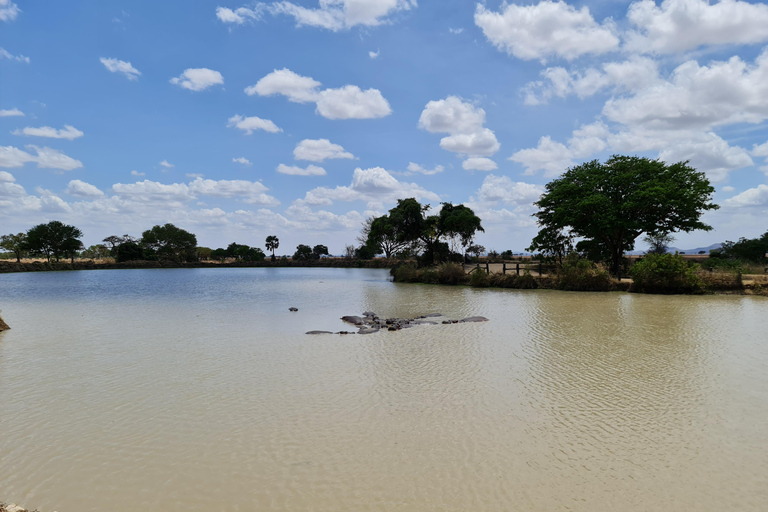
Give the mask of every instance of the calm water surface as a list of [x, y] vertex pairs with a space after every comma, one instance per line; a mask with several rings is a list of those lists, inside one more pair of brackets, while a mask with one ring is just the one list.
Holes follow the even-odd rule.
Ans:
[[[124, 270], [0, 275], [0, 310], [13, 329], [0, 334], [0, 499], [52, 511], [380, 511], [768, 511], [768, 299], [736, 296], [673, 297], [457, 288], [389, 283], [386, 271], [341, 269], [199, 269], [195, 270]], [[306, 336], [305, 330], [344, 330], [339, 317], [367, 310], [386, 316], [411, 316], [438, 311], [452, 318], [483, 314], [487, 323], [428, 326], [362, 336]]]

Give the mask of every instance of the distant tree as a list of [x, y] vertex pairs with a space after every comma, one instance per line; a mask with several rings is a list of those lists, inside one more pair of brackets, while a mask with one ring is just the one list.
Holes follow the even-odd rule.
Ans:
[[393, 223], [388, 215], [384, 215], [373, 219], [368, 227], [368, 237], [365, 244], [374, 249], [378, 253], [383, 252], [386, 258], [391, 258], [393, 254], [407, 247], [412, 241], [407, 239], [401, 231], [399, 224]]
[[122, 262], [144, 260], [145, 257], [143, 248], [135, 241], [127, 241], [120, 244], [116, 247], [114, 256], [117, 262]]
[[318, 260], [319, 259], [324, 255], [326, 256], [330, 255], [327, 247], [323, 245], [316, 245], [312, 250], [312, 259]]
[[438, 219], [437, 229], [440, 234], [447, 237], [453, 244], [452, 250], [456, 251], [457, 242], [464, 250], [464, 252], [472, 252], [467, 249], [471, 246], [475, 235], [478, 231], [484, 232], [480, 218], [474, 214], [473, 210], [464, 205], [454, 205], [449, 202], [444, 202], [440, 211]]
[[213, 250], [211, 254], [211, 258], [218, 261], [222, 261], [227, 258], [227, 250], [223, 248], [218, 248], [214, 250]]
[[197, 259], [200, 260], [210, 260], [211, 258], [212, 253], [212, 249], [207, 247], [197, 247], [196, 249]]
[[666, 254], [668, 250], [669, 244], [671, 244], [674, 239], [669, 233], [661, 232], [656, 233], [649, 233], [644, 237], [644, 241], [649, 244], [649, 248], [646, 254]]
[[480, 245], [474, 245], [474, 244], [467, 247], [466, 252], [470, 254], [474, 254], [478, 259], [486, 250], [485, 246]]
[[345, 248], [345, 258], [348, 259], [353, 259], [355, 254], [355, 247], [352, 245], [346, 245]]
[[195, 235], [169, 223], [161, 226], [157, 225], [149, 230], [143, 232], [141, 241], [142, 245], [151, 251], [160, 259], [165, 259], [180, 262], [191, 261], [196, 259], [196, 254], [197, 240]]
[[54, 257], [56, 261], [60, 261], [60, 256], [70, 256], [73, 260], [75, 254], [82, 246], [82, 242], [79, 240], [83, 235], [81, 230], [73, 226], [64, 224], [59, 221], [52, 221], [46, 224], [39, 224], [27, 231], [27, 246], [30, 252], [45, 256], [49, 262]]
[[27, 234], [22, 232], [23, 233], [4, 235], [0, 238], [0, 247], [9, 251], [13, 252], [19, 263], [22, 256], [27, 250]]
[[293, 260], [299, 260], [297, 261], [312, 259], [312, 248], [307, 245], [301, 244], [297, 246], [296, 251], [292, 257]]
[[366, 244], [364, 244], [355, 249], [354, 254], [354, 258], [360, 260], [369, 260], [375, 258], [376, 254], [376, 249]]
[[566, 230], [549, 227], [544, 227], [533, 239], [530, 246], [525, 250], [530, 252], [539, 253], [546, 258], [556, 261], [561, 266], [564, 258], [569, 254], [574, 251], [573, 238]]
[[81, 253], [81, 257], [89, 259], [101, 259], [106, 257], [110, 255], [111, 253], [110, 249], [103, 244], [98, 244], [90, 246]]
[[120, 244], [127, 242], [137, 242], [137, 239], [127, 234], [122, 236], [112, 235], [106, 237], [101, 241], [108, 246], [111, 255], [115, 256], [117, 248]]
[[266, 237], [266, 248], [272, 252], [271, 259], [273, 262], [276, 260], [275, 255], [275, 251], [279, 246], [279, 240], [277, 236], [271, 235]]
[[714, 190], [705, 175], [682, 162], [669, 165], [661, 161], [646, 158], [614, 155], [604, 163], [595, 160], [570, 168], [560, 177], [545, 185], [545, 192], [535, 204], [540, 209], [536, 214], [540, 228], [555, 233], [566, 230], [580, 240], [576, 247], [580, 251], [604, 256], [614, 272], [618, 272], [625, 252], [633, 248], [636, 238], [645, 233], [671, 233], [679, 231], [708, 230], [713, 228], [699, 220], [704, 212], [719, 208], [710, 201]]

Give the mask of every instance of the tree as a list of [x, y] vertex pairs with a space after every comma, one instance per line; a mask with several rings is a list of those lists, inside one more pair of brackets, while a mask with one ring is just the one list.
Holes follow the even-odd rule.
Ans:
[[350, 259], [354, 258], [355, 252], [355, 247], [352, 245], [346, 245], [345, 248], [345, 257], [346, 259]]
[[111, 251], [105, 245], [101, 244], [95, 244], [97, 245], [92, 245], [82, 252], [81, 257], [89, 259], [99, 259], [104, 258], [110, 255]]
[[82, 247], [82, 242], [79, 240], [83, 235], [81, 230], [73, 226], [64, 224], [59, 221], [52, 221], [46, 224], [40, 224], [30, 228], [27, 232], [27, 246], [30, 252], [37, 254], [44, 255], [50, 263], [52, 257], [59, 261], [62, 255], [74, 258], [74, 254]]
[[398, 225], [392, 222], [388, 214], [380, 217], [373, 219], [368, 227], [368, 238], [365, 243], [372, 248], [374, 248], [376, 253], [383, 252], [386, 258], [390, 258], [393, 254], [409, 245], [410, 241], [405, 239], [400, 232]]
[[321, 245], [316, 245], [312, 250], [312, 259], [319, 260], [323, 255], [328, 256], [329, 252], [327, 246]]
[[135, 238], [127, 234], [121, 236], [111, 235], [105, 238], [101, 241], [109, 246], [110, 252], [113, 256], [116, 256], [117, 247], [122, 243], [131, 242], [138, 242]]
[[643, 240], [649, 244], [649, 248], [646, 254], [666, 254], [668, 249], [669, 245], [675, 239], [668, 233], [661, 232], [657, 233], [648, 233]]
[[544, 227], [532, 241], [530, 247], [526, 248], [526, 251], [533, 252], [538, 252], [546, 258], [552, 259], [562, 266], [564, 258], [570, 253], [574, 251], [573, 236], [561, 229]]
[[722, 248], [716, 254], [720, 257], [724, 256], [731, 259], [760, 263], [764, 262], [768, 253], [768, 231], [760, 237], [754, 239], [740, 238], [737, 242], [727, 241], [722, 244]]
[[0, 247], [9, 251], [13, 252], [17, 259], [17, 262], [20, 262], [21, 257], [27, 250], [27, 234], [22, 232], [23, 233], [4, 235], [0, 238]]
[[271, 261], [275, 262], [275, 256], [274, 252], [279, 246], [279, 240], [277, 236], [271, 235], [266, 237], [266, 248], [272, 252]]
[[297, 245], [296, 251], [292, 257], [293, 260], [307, 260], [312, 258], [312, 248], [303, 244]]
[[172, 260], [178, 262], [193, 261], [196, 257], [197, 240], [195, 235], [175, 226], [169, 223], [162, 226], [158, 225], [142, 233], [141, 244], [145, 247], [153, 252], [158, 258]]
[[134, 241], [127, 241], [118, 245], [115, 249], [115, 257], [117, 262], [136, 261], [145, 259], [144, 251], [140, 245]]
[[579, 250], [585, 250], [609, 261], [614, 272], [618, 272], [624, 253], [634, 247], [635, 239], [644, 233], [670, 233], [679, 231], [708, 230], [713, 229], [699, 219], [704, 212], [718, 208], [711, 200], [714, 189], [703, 173], [697, 171], [684, 162], [668, 165], [662, 161], [645, 158], [614, 155], [603, 164], [596, 160], [570, 168], [560, 177], [548, 183], [542, 196], [535, 204], [539, 209], [535, 216], [541, 229], [556, 232], [568, 231], [573, 236], [581, 239], [575, 247]]
[[457, 240], [466, 254], [467, 248], [471, 245], [477, 231], [484, 232], [480, 218], [476, 216], [470, 208], [464, 205], [454, 205], [449, 202], [444, 202], [439, 214], [438, 227], [439, 233], [448, 237], [453, 240]]

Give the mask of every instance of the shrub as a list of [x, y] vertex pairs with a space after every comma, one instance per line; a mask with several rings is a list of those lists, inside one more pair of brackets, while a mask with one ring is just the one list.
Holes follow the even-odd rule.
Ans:
[[421, 272], [417, 269], [415, 265], [410, 263], [406, 263], [393, 267], [390, 272], [395, 282], [418, 282], [421, 276]]
[[555, 289], [572, 291], [610, 291], [613, 287], [609, 273], [603, 268], [599, 267], [591, 261], [580, 257], [577, 253], [570, 253], [564, 260], [553, 279], [553, 286]]
[[455, 263], [446, 263], [439, 266], [437, 270], [437, 279], [440, 284], [455, 285], [467, 283], [467, 277], [463, 265]]
[[483, 269], [475, 268], [470, 274], [470, 279], [469, 284], [473, 287], [488, 287], [490, 284], [490, 276]]
[[538, 284], [535, 278], [530, 273], [526, 273], [521, 275], [511, 274], [490, 274], [489, 278], [490, 286], [500, 288], [523, 289], [533, 289], [538, 288]]
[[679, 255], [665, 254], [649, 254], [633, 266], [629, 272], [633, 280], [630, 292], [671, 294], [680, 293], [701, 293], [705, 290], [702, 281], [697, 274], [698, 265], [689, 263]]

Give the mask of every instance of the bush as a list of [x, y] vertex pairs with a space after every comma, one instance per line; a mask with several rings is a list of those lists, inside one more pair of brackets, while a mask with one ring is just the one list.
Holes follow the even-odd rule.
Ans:
[[591, 261], [580, 257], [577, 253], [570, 253], [563, 261], [562, 265], [554, 276], [552, 284], [555, 289], [573, 291], [609, 291], [614, 288], [609, 273], [603, 268], [599, 267]]
[[538, 284], [535, 278], [530, 273], [526, 273], [521, 275], [511, 274], [490, 274], [489, 278], [491, 287], [519, 289], [533, 289], [538, 288]]
[[467, 283], [467, 277], [463, 265], [455, 263], [446, 263], [439, 266], [437, 270], [437, 279], [440, 284], [455, 285]]
[[486, 273], [484, 269], [476, 268], [470, 273], [470, 278], [469, 282], [470, 286], [475, 287], [488, 287], [490, 284], [490, 276]]
[[635, 264], [629, 272], [633, 280], [630, 292], [667, 294], [684, 293], [701, 293], [705, 290], [703, 283], [697, 273], [698, 265], [689, 263], [679, 255], [665, 254], [650, 254]]
[[415, 282], [419, 282], [421, 277], [421, 273], [413, 263], [405, 263], [392, 268], [390, 272], [395, 282], [405, 282], [410, 283]]

